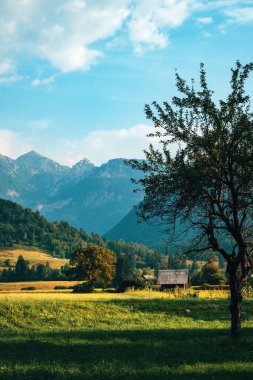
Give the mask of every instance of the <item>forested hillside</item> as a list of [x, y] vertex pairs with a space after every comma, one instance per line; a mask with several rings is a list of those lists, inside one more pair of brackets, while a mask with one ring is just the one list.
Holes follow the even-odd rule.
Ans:
[[125, 255], [129, 257], [136, 267], [140, 267], [155, 266], [158, 260], [157, 253], [153, 250], [146, 247], [146, 246], [134, 243], [127, 243], [123, 241], [107, 241], [103, 239], [97, 234], [88, 234], [83, 230], [72, 227], [65, 221], [51, 223], [44, 218], [38, 211], [34, 212], [30, 209], [24, 208], [16, 203], [6, 200], [0, 199], [0, 247], [10, 247], [16, 244], [35, 246], [46, 250], [53, 255], [69, 258], [80, 240], [102, 246], [106, 246], [115, 252], [117, 256]]
[[45, 249], [54, 254], [64, 257], [69, 257], [77, 241], [82, 240], [89, 242], [95, 242], [96, 238], [95, 236], [89, 236], [85, 231], [74, 228], [64, 221], [51, 223], [44, 218], [38, 211], [34, 212], [31, 209], [25, 208], [13, 202], [0, 199], [0, 247], [6, 247], [11, 246], [14, 244], [20, 244], [33, 245]]

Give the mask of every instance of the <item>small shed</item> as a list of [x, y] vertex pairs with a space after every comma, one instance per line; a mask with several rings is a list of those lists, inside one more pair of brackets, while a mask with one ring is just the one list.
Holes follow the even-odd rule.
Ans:
[[159, 270], [157, 284], [161, 286], [161, 289], [172, 288], [179, 287], [183, 287], [184, 289], [188, 286], [189, 280], [189, 278], [188, 269], [179, 269], [177, 270]]

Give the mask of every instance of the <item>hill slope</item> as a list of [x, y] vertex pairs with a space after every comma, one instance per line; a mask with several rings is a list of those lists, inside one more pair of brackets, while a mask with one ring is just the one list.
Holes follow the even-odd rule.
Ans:
[[146, 245], [151, 248], [159, 248], [164, 249], [166, 246], [166, 234], [162, 231], [162, 227], [158, 225], [154, 224], [150, 224], [143, 222], [139, 223], [137, 217], [135, 208], [133, 208], [121, 221], [104, 235], [105, 238], [112, 240], [117, 240], [121, 239], [127, 242], [135, 242]]
[[0, 270], [6, 268], [5, 261], [8, 260], [11, 266], [15, 266], [19, 256], [22, 255], [25, 260], [29, 261], [30, 266], [34, 265], [43, 264], [49, 263], [51, 268], [56, 269], [60, 268], [70, 261], [66, 259], [58, 259], [54, 258], [49, 254], [39, 249], [35, 249], [35, 247], [28, 247], [24, 246], [22, 247], [16, 247], [5, 249], [0, 249]]
[[83, 231], [70, 226], [67, 222], [59, 222], [51, 223], [44, 218], [38, 211], [34, 212], [30, 209], [24, 208], [16, 203], [6, 200], [0, 199], [0, 247], [8, 247], [17, 244], [36, 246], [62, 257], [69, 257], [75, 246], [78, 240], [83, 240], [89, 242], [94, 242], [94, 239]]

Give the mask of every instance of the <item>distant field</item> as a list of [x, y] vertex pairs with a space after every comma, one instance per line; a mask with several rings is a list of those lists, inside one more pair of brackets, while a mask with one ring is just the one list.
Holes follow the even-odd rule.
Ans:
[[47, 253], [33, 247], [24, 247], [26, 248], [0, 249], [0, 270], [4, 269], [4, 261], [9, 259], [12, 266], [16, 266], [15, 265], [19, 256], [22, 255], [24, 259], [29, 261], [30, 265], [37, 264], [46, 264], [46, 262], [49, 262], [50, 266], [55, 269], [65, 265], [70, 260], [64, 259], [57, 259], [53, 257]]
[[84, 380], [99, 379], [156, 380], [249, 380], [253, 379], [252, 349], [253, 345], [253, 300], [249, 299], [244, 301], [242, 339], [236, 343], [229, 338], [229, 324], [228, 299], [170, 299], [165, 293], [144, 291], [121, 294], [43, 294], [36, 293], [28, 294], [0, 294], [0, 379], [9, 380]]
[[14, 293], [22, 291], [22, 292], [24, 292], [20, 289], [30, 287], [35, 287], [35, 291], [42, 292], [44, 292], [53, 291], [55, 286], [64, 286], [66, 287], [73, 286], [81, 281], [36, 281], [30, 282], [32, 281], [28, 281], [26, 282], [14, 282], [4, 283], [0, 282], [0, 294], [1, 296], [1, 292], [14, 292]]
[[[229, 290], [214, 290], [216, 289], [208, 290], [200, 290], [196, 291], [191, 289], [185, 290], [180, 290], [174, 293], [173, 292], [169, 293], [156, 291], [136, 291], [132, 292], [132, 296], [135, 297], [142, 296], [140, 297], [153, 298], [154, 296], [157, 298], [168, 298], [172, 299], [180, 297], [187, 297], [193, 291], [197, 298], [201, 298], [216, 299], [229, 297]], [[20, 290], [25, 287], [35, 287], [35, 293], [36, 292], [52, 292], [55, 286], [67, 286], [65, 287], [73, 286], [81, 281], [28, 281], [26, 282], [16, 282], [0, 283], [0, 297], [2, 292], [24, 292]], [[110, 293], [103, 293], [103, 297], [110, 297], [113, 295]], [[34, 291], [30, 291], [28, 292], [33, 293]]]

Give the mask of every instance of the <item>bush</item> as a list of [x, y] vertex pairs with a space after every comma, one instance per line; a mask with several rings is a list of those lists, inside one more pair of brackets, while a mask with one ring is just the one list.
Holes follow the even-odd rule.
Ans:
[[253, 286], [249, 283], [245, 285], [242, 289], [242, 294], [244, 298], [253, 298]]
[[54, 290], [60, 290], [73, 289], [74, 287], [75, 286], [70, 286], [60, 285], [56, 285], [54, 288]]
[[93, 293], [94, 291], [94, 287], [89, 284], [85, 283], [80, 283], [82, 284], [78, 284], [73, 287], [73, 293]]
[[128, 289], [142, 290], [145, 288], [146, 284], [145, 280], [141, 278], [136, 278], [138, 279], [130, 279], [122, 281], [122, 282], [118, 288], [117, 291], [120, 292], [124, 292]]
[[21, 291], [27, 291], [25, 290], [31, 291], [36, 290], [36, 287], [32, 286], [27, 287], [21, 288]]

